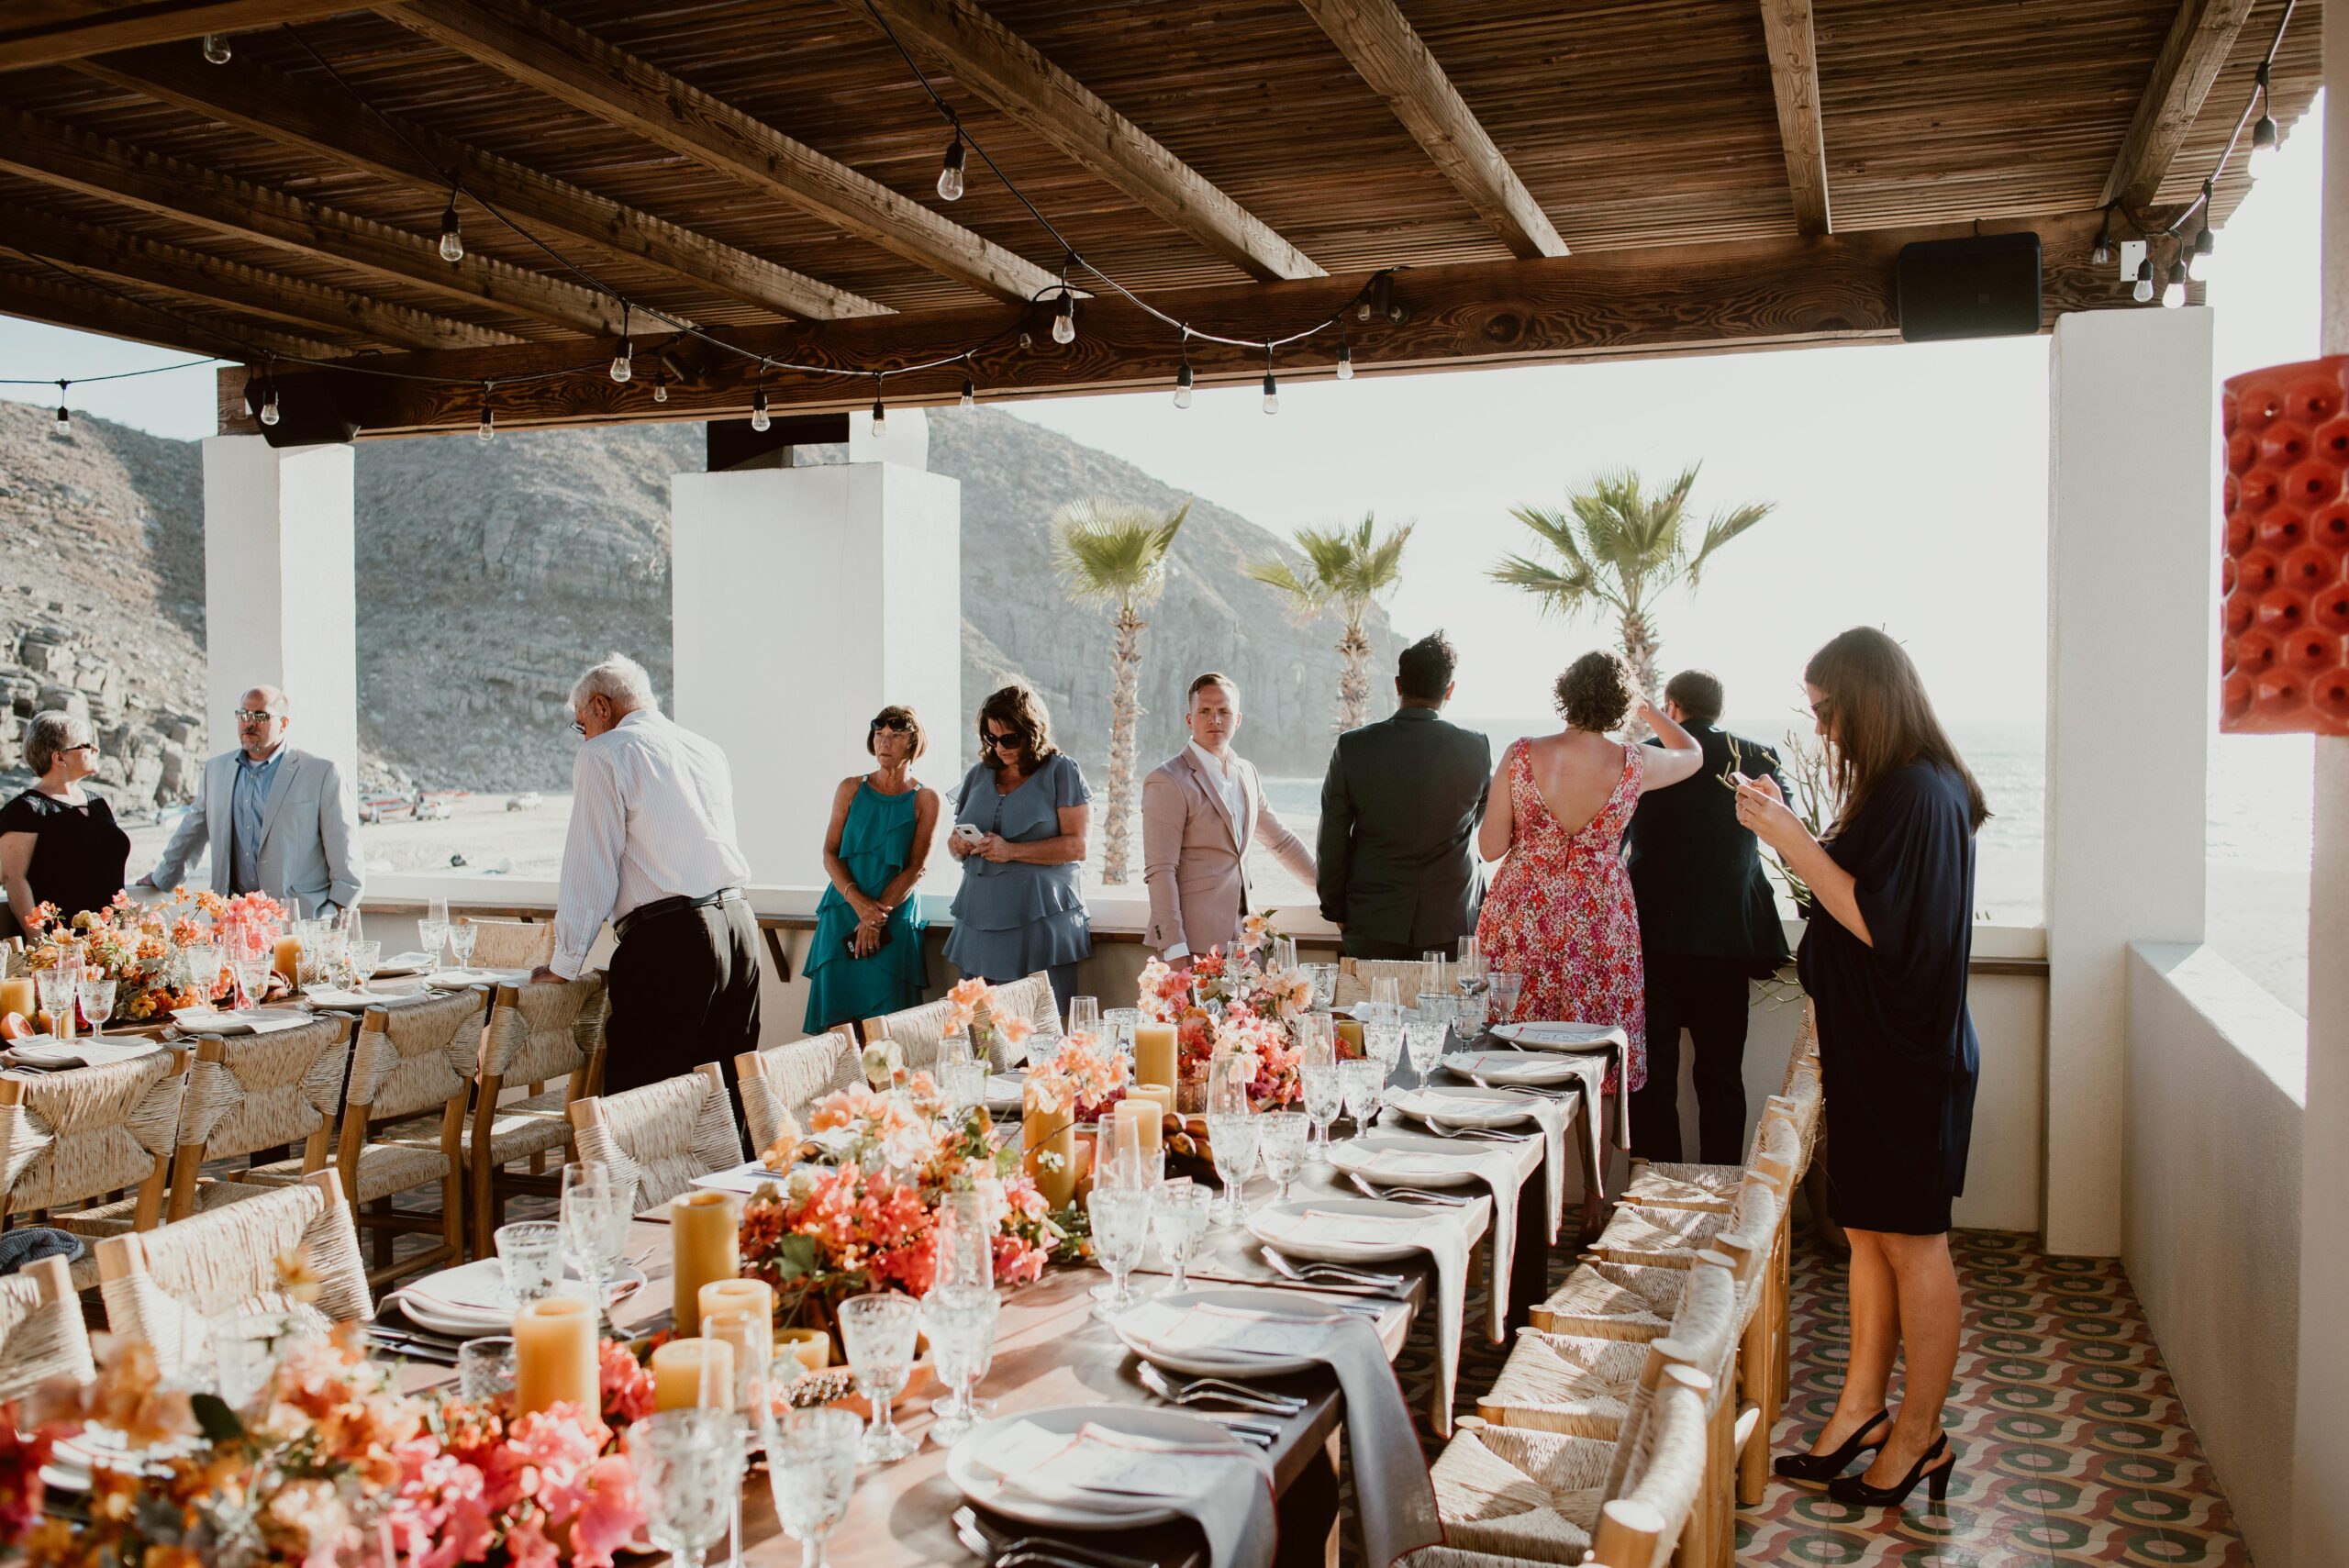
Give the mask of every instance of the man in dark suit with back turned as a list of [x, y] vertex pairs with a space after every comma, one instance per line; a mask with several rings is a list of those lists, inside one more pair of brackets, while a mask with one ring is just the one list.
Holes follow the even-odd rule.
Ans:
[[1430, 950], [1453, 953], [1460, 938], [1474, 930], [1482, 887], [1473, 845], [1493, 770], [1488, 739], [1440, 719], [1437, 713], [1452, 695], [1456, 657], [1440, 630], [1402, 651], [1395, 684], [1399, 709], [1389, 718], [1344, 732], [1338, 739], [1324, 785], [1318, 843], [1318, 893], [1321, 914], [1341, 929], [1341, 951], [1350, 958], [1415, 959]]
[[[1631, 1110], [1633, 1151], [1649, 1160], [1677, 1162], [1682, 1156], [1678, 1092], [1679, 1038], [1685, 1027], [1692, 1039], [1702, 1162], [1731, 1165], [1745, 1158], [1745, 1116], [1742, 1061], [1747, 1032], [1750, 979], [1765, 977], [1785, 962], [1788, 951], [1753, 834], [1737, 822], [1734, 792], [1717, 782], [1691, 781], [1690, 787], [1642, 795], [1628, 832], [1628, 866], [1636, 899], [1645, 969], [1647, 1084], [1633, 1095]], [[1719, 678], [1703, 671], [1683, 671], [1666, 684], [1664, 711], [1698, 740], [1704, 753], [1703, 773], [1718, 782], [1732, 771], [1776, 778], [1777, 760], [1773, 750], [1720, 728], [1724, 693]]]

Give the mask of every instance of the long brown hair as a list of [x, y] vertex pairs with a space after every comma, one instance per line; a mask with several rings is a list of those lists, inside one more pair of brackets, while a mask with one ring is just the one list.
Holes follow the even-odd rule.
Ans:
[[1804, 681], [1822, 694], [1823, 715], [1832, 737], [1831, 760], [1834, 782], [1843, 799], [1833, 830], [1838, 832], [1857, 815], [1879, 783], [1898, 767], [1920, 760], [1945, 766], [1958, 774], [1967, 793], [1970, 825], [1976, 831], [1990, 816], [1982, 790], [1938, 720], [1916, 667], [1900, 645], [1881, 630], [1862, 626], [1837, 635], [1814, 654], [1804, 671]]
[[1052, 740], [1049, 716], [1041, 696], [1026, 685], [1013, 684], [997, 690], [986, 698], [979, 710], [976, 726], [983, 764], [993, 771], [1002, 771], [1003, 760], [986, 732], [990, 718], [1019, 740], [1023, 776], [1032, 773], [1057, 751]]

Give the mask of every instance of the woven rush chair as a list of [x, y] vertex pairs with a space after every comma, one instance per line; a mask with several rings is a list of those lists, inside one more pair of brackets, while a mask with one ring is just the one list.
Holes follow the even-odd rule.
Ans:
[[28, 1263], [16, 1274], [0, 1279], [0, 1400], [20, 1400], [51, 1377], [63, 1376], [82, 1383], [96, 1375], [83, 1311], [66, 1259], [51, 1255]]
[[208, 1358], [210, 1319], [237, 1311], [306, 1313], [282, 1288], [280, 1258], [297, 1255], [319, 1285], [314, 1311], [328, 1323], [366, 1319], [373, 1313], [356, 1233], [336, 1172], [326, 1168], [290, 1186], [262, 1189], [252, 1198], [215, 1208], [150, 1232], [106, 1238], [97, 1245], [101, 1288], [110, 1329], [150, 1346], [165, 1373]]
[[[391, 1008], [369, 1008], [361, 1019], [354, 1045], [335, 1161], [357, 1225], [372, 1234], [375, 1253], [370, 1284], [462, 1259], [464, 1196], [462, 1163], [462, 1135], [485, 1001], [480, 991], [469, 990]], [[437, 1184], [441, 1188], [440, 1211], [433, 1216], [398, 1214], [391, 1201], [396, 1195]], [[306, 1171], [290, 1159], [238, 1174], [239, 1181], [281, 1186], [300, 1180]], [[398, 1234], [438, 1234], [440, 1244], [395, 1264], [394, 1246]], [[399, 1121], [429, 1112], [438, 1136], [428, 1145], [420, 1126]], [[385, 1123], [383, 1139], [371, 1139], [371, 1129]]]
[[1689, 1366], [1719, 1381], [1737, 1347], [1737, 1284], [1729, 1258], [1709, 1252], [1693, 1262], [1668, 1334], [1645, 1344], [1622, 1340], [1589, 1338], [1522, 1329], [1493, 1387], [1477, 1400], [1477, 1415], [1496, 1425], [1532, 1428], [1615, 1441], [1628, 1430], [1635, 1433], [1665, 1364]]
[[[1691, 1162], [1653, 1162], [1634, 1157], [1623, 1201], [1653, 1207], [1702, 1207], [1715, 1205], [1724, 1212], [1734, 1196], [1745, 1167], [1739, 1165], [1713, 1165]], [[1779, 1094], [1765, 1104], [1765, 1118], [1774, 1105], [1809, 1103], [1809, 1119], [1803, 1123], [1803, 1159], [1794, 1173], [1798, 1181], [1807, 1166], [1815, 1134], [1819, 1080], [1815, 1006], [1808, 997]], [[1753, 1140], [1749, 1146], [1748, 1162], [1761, 1150], [1762, 1126], [1757, 1122]]]
[[[1038, 971], [1022, 979], [995, 987], [985, 1010], [991, 1015], [1015, 1014], [1023, 1017], [1039, 1034], [1057, 1036], [1065, 1030], [1052, 988], [1049, 973]], [[998, 1060], [994, 1065], [1000, 1071], [1010, 1064]]]
[[[951, 1000], [941, 999], [863, 1021], [862, 1037], [868, 1045], [884, 1040], [897, 1043], [908, 1071], [934, 1072], [939, 1063], [941, 1043], [955, 1009]], [[1063, 1032], [1047, 976], [1041, 972], [996, 988], [1001, 1006], [1025, 1016], [1039, 1034], [1055, 1036]], [[1019, 1064], [1011, 1059], [999, 1033], [990, 1035], [990, 1069], [1006, 1072]]]
[[633, 1185], [632, 1213], [641, 1214], [689, 1190], [695, 1177], [740, 1165], [743, 1158], [720, 1067], [707, 1062], [691, 1073], [607, 1097], [586, 1097], [574, 1102], [570, 1109], [578, 1159], [603, 1162], [614, 1172], [615, 1185]]
[[[1422, 981], [1423, 966], [1419, 960], [1377, 960], [1341, 957], [1334, 1005], [1344, 1007], [1370, 999], [1372, 980], [1389, 977], [1397, 981], [1401, 1005], [1408, 1009], [1416, 1006], [1416, 996]], [[1442, 984], [1448, 995], [1453, 990], [1455, 963], [1448, 958], [1443, 964]]]
[[763, 1151], [777, 1140], [786, 1117], [804, 1132], [810, 1106], [818, 1098], [862, 1084], [861, 1051], [849, 1028], [843, 1026], [827, 1033], [738, 1055], [734, 1062], [743, 1117], [753, 1151]]
[[[202, 1210], [241, 1201], [326, 1168], [332, 1152], [336, 1114], [341, 1102], [353, 1027], [348, 1018], [322, 1014], [297, 1027], [261, 1036], [198, 1036], [173, 1162], [167, 1219], [176, 1222]], [[203, 1163], [244, 1157], [288, 1144], [302, 1145], [299, 1156], [213, 1179], [199, 1174]]]
[[1605, 1558], [1631, 1568], [1662, 1568], [1697, 1501], [1705, 1469], [1710, 1381], [1695, 1369], [1674, 1366], [1660, 1379], [1649, 1421], [1623, 1442], [1497, 1426], [1464, 1430], [1453, 1439], [1431, 1470], [1446, 1545], [1419, 1551], [1406, 1560], [1410, 1568], [1493, 1568], [1530, 1562], [1582, 1564], [1604, 1531], [1619, 1554], [1626, 1547], [1620, 1525], [1627, 1519], [1650, 1532], [1631, 1554]]
[[1622, 1263], [1681, 1266], [1731, 1225], [1740, 1207], [1756, 1200], [1754, 1187], [1766, 1184], [1780, 1209], [1790, 1193], [1801, 1154], [1799, 1131], [1783, 1118], [1764, 1122], [1765, 1147], [1746, 1169], [1731, 1212], [1648, 1207], [1626, 1202], [1618, 1207], [1588, 1251], [1609, 1261]]
[[[573, 980], [496, 986], [482, 1037], [472, 1116], [459, 1148], [467, 1194], [470, 1246], [476, 1255], [487, 1256], [507, 1197], [518, 1191], [552, 1195], [557, 1180], [541, 1170], [549, 1153], [560, 1159], [572, 1141], [568, 1105], [595, 1092], [602, 1069], [606, 1009], [603, 974], [593, 971]], [[437, 1129], [405, 1129], [396, 1140], [438, 1145]], [[530, 1096], [500, 1104], [509, 1085], [533, 1085]], [[529, 1162], [528, 1173], [509, 1170], [517, 1162]]]
[[[187, 1081], [187, 1051], [174, 1048], [130, 1061], [30, 1077], [0, 1076], [0, 1213], [23, 1215], [87, 1237], [148, 1229], [161, 1222]], [[86, 1254], [71, 1268], [75, 1289], [92, 1288], [98, 1282], [95, 1259]]]
[[457, 917], [458, 924], [473, 928], [477, 932], [473, 962], [475, 967], [492, 969], [529, 969], [550, 962], [554, 951], [555, 930], [551, 921], [535, 922]]

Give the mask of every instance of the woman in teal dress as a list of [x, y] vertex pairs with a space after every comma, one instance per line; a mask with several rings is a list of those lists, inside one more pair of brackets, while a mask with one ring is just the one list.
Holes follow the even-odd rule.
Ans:
[[830, 882], [818, 903], [816, 929], [804, 967], [810, 992], [804, 1029], [810, 1034], [916, 1006], [921, 1001], [926, 983], [920, 921], [916, 918], [913, 891], [928, 858], [940, 810], [940, 796], [910, 776], [910, 765], [926, 749], [919, 721], [909, 708], [891, 705], [875, 717], [868, 729], [867, 749], [878, 764], [872, 773], [844, 779], [837, 790], [825, 843], [824, 862]]

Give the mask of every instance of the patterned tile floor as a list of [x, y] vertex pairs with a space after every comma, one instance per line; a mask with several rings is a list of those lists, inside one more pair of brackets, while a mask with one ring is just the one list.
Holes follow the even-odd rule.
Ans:
[[[2251, 1560], [2174, 1389], [2144, 1317], [2117, 1261], [2048, 1257], [2028, 1235], [1964, 1230], [1954, 1236], [1965, 1314], [1955, 1388], [1943, 1422], [1958, 1452], [1958, 1471], [1943, 1513], [1919, 1489], [1905, 1510], [1863, 1510], [1828, 1502], [1822, 1490], [1773, 1480], [1763, 1507], [1740, 1515], [1738, 1563], [1831, 1568], [2026, 1568], [2080, 1563], [2128, 1564], [2134, 1568], [2249, 1568]], [[1805, 1445], [1833, 1406], [1848, 1351], [1848, 1308], [1842, 1262], [1799, 1236], [1793, 1284], [1792, 1395], [1775, 1437], [1777, 1452]]]

